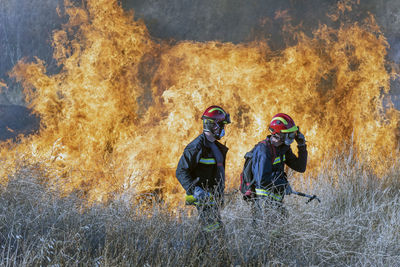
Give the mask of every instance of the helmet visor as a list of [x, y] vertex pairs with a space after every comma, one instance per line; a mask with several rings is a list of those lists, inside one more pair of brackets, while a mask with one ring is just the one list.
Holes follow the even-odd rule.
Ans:
[[290, 144], [292, 144], [295, 138], [296, 134], [296, 132], [292, 132], [288, 133], [284, 133], [283, 136], [284, 134], [284, 139], [283, 139], [285, 144], [288, 146], [290, 146]]
[[225, 118], [224, 123], [227, 124], [231, 123], [230, 114], [228, 113], [227, 112]]
[[284, 143], [285, 144], [289, 146], [291, 144], [292, 144], [296, 136], [296, 132], [293, 132], [289, 133], [275, 133], [271, 135], [275, 138], [275, 140], [279, 142], [279, 141]]
[[211, 132], [216, 139], [218, 140], [224, 136], [225, 135], [225, 131], [224, 129], [225, 125], [225, 121], [216, 122], [215, 120], [209, 119], [204, 119], [203, 122], [203, 127], [204, 131]]
[[287, 138], [292, 139], [294, 139], [296, 136], [296, 132], [289, 132], [291, 133], [287, 133]]

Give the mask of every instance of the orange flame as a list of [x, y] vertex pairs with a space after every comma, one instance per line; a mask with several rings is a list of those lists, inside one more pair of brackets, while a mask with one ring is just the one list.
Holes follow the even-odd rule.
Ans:
[[8, 142], [1, 145], [0, 156], [3, 162], [0, 175], [3, 182], [17, 169], [21, 161], [39, 165], [45, 171], [49, 182], [62, 186], [66, 193], [81, 191], [90, 201], [102, 201], [131, 189], [138, 194], [151, 191], [159, 193], [168, 203], [177, 204], [183, 192], [174, 175], [178, 160], [185, 146], [202, 131], [200, 116], [206, 107], [216, 103], [231, 113], [233, 123], [228, 126], [225, 142], [230, 149], [227, 160], [227, 188], [236, 187], [243, 162], [243, 155], [257, 142], [266, 137], [269, 120], [275, 113], [284, 112], [291, 115], [307, 138], [310, 158], [309, 170], [317, 171], [325, 158], [338, 152], [354, 149], [355, 156], [369, 165], [378, 173], [384, 172], [396, 156], [396, 131], [400, 113], [390, 105], [385, 111], [382, 102], [384, 93], [388, 93], [391, 75], [385, 68], [388, 44], [372, 17], [362, 23], [342, 26], [338, 31], [322, 24], [312, 38], [297, 32], [298, 43], [278, 53], [271, 51], [265, 42], [238, 44], [215, 42], [180, 42], [174, 45], [158, 42], [152, 39], [142, 21], [134, 21], [133, 13], [125, 13], [115, 0], [89, 0], [86, 9], [65, 2], [69, 21], [62, 29], [54, 33], [55, 57], [62, 68], [59, 74], [47, 75], [44, 63], [39, 59], [34, 63], [19, 62], [11, 74], [23, 85], [25, 94], [30, 106], [41, 118], [40, 134], [21, 139], [18, 144]]
[[7, 84], [5, 83], [1, 80], [0, 81], [0, 94], [2, 91], [2, 87], [7, 88]]

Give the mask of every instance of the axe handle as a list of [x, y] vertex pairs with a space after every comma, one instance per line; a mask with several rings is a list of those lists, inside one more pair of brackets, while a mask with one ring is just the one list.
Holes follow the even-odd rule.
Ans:
[[292, 193], [297, 195], [305, 197], [312, 198], [313, 196], [303, 193], [292, 190]]
[[319, 198], [315, 195], [310, 195], [303, 193], [292, 190], [292, 192], [291, 193], [301, 196], [309, 198], [309, 200], [305, 203], [308, 203], [314, 199], [315, 199], [319, 202], [321, 202]]

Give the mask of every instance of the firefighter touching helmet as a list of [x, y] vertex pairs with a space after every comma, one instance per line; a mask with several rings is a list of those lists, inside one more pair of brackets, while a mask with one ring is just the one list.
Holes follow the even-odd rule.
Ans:
[[[307, 151], [305, 138], [298, 127], [289, 115], [282, 113], [277, 113], [271, 120], [268, 127], [271, 135], [268, 135], [265, 141], [256, 145], [254, 149], [252, 171], [254, 176], [256, 188], [255, 188], [257, 200], [261, 203], [267, 200], [271, 203], [281, 203], [284, 197], [286, 188], [289, 186], [284, 169], [285, 165], [298, 172], [305, 172], [307, 163]], [[298, 150], [298, 157], [294, 154], [290, 146], [296, 139]]]
[[277, 113], [272, 119], [269, 125], [269, 130], [272, 134], [271, 138], [273, 139], [275, 146], [279, 146], [283, 143], [288, 146], [296, 139], [297, 143], [301, 146], [305, 145], [305, 140], [304, 135], [300, 133], [299, 128], [295, 124], [293, 120], [289, 115], [282, 113]]

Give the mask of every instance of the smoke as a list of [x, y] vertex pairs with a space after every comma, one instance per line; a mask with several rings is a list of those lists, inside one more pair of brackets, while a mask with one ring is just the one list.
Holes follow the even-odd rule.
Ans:
[[[152, 35], [163, 39], [168, 38], [179, 40], [186, 40], [205, 41], [218, 40], [224, 42], [243, 42], [258, 38], [262, 35], [274, 42], [282, 38], [282, 27], [287, 17], [293, 25], [300, 26], [306, 33], [310, 33], [317, 28], [319, 24], [327, 24], [332, 27], [333, 21], [326, 15], [335, 11], [339, 3], [353, 3], [351, 18], [359, 21], [370, 13], [374, 15], [386, 34], [391, 36], [397, 34], [400, 23], [400, 2], [395, 0], [379, 1], [372, 0], [362, 1], [348, 1], [328, 0], [324, 1], [316, 0], [301, 1], [285, 0], [278, 1], [272, 0], [253, 0], [249, 1], [229, 0], [205, 0], [201, 1], [191, 0], [146, 0], [136, 1], [128, 0], [122, 2], [124, 9], [134, 9], [136, 16], [144, 20]], [[283, 17], [276, 15], [283, 12], [287, 12], [287, 16]]]
[[[152, 36], [160, 39], [191, 40], [204, 42], [214, 40], [237, 43], [246, 42], [262, 39], [268, 41], [268, 45], [274, 50], [279, 50], [293, 43], [293, 36], [285, 34], [284, 27], [290, 25], [310, 36], [317, 29], [320, 24], [325, 24], [331, 27], [339, 27], [343, 20], [334, 21], [329, 14], [333, 14], [337, 8], [338, 4], [347, 4], [351, 7], [345, 19], [349, 21], [360, 21], [371, 14], [375, 16], [376, 20], [388, 42], [390, 46], [388, 53], [388, 60], [398, 65], [400, 61], [400, 8], [400, 0], [365, 0], [361, 1], [333, 0], [302, 0], [298, 1], [288, 0], [252, 0], [248, 1], [232, 0], [142, 0], [138, 1], [128, 0], [122, 2], [124, 9], [134, 9], [136, 16], [144, 20]], [[390, 93], [393, 97], [396, 106], [399, 110], [400, 83], [397, 79], [392, 81]]]
[[[168, 38], [180, 40], [211, 41], [215, 40], [235, 43], [251, 41], [260, 37], [270, 39], [276, 48], [283, 44], [282, 27], [286, 17], [277, 18], [276, 15], [280, 12], [288, 10], [294, 24], [303, 23], [305, 30], [309, 31], [318, 27], [319, 23], [328, 23], [326, 13], [334, 9], [337, 1], [322, 1], [318, 0], [304, 1], [297, 1], [253, 0], [249, 1], [231, 0], [206, 0], [202, 1], [190, 0], [167, 0], [161, 1], [152, 0], [148, 1], [124, 1], [123, 6], [127, 9], [134, 9], [137, 16], [144, 20], [152, 35], [163, 39]], [[315, 12], [315, 5], [319, 8], [321, 12]]]
[[7, 84], [7, 88], [0, 92], [0, 104], [23, 104], [22, 89], [9, 78], [8, 73], [18, 61], [24, 58], [32, 61], [36, 56], [46, 61], [49, 71], [56, 72], [60, 71], [58, 70], [52, 55], [51, 38], [53, 30], [60, 28], [62, 23], [65, 23], [65, 18], [58, 16], [57, 11], [58, 6], [62, 7], [63, 0], [0, 0], [0, 49], [1, 53], [0, 60], [0, 81], [2, 80]]
[[[143, 19], [152, 36], [156, 38], [165, 39], [203, 41], [217, 40], [223, 42], [241, 43], [259, 39], [268, 40], [268, 45], [275, 50], [281, 49], [291, 42], [291, 37], [284, 34], [283, 27], [288, 24], [292, 25], [309, 35], [321, 24], [326, 24], [331, 27], [340, 25], [340, 21], [333, 21], [326, 15], [333, 13], [339, 3], [346, 0], [279, 0], [252, 0], [246, 1], [232, 0], [122, 0], [121, 4], [127, 10], [134, 10], [136, 18]], [[0, 47], [3, 55], [0, 61], [0, 80], [4, 80], [8, 86], [8, 90], [0, 94], [0, 103], [12, 103], [23, 104], [20, 92], [21, 88], [8, 78], [7, 74], [20, 59], [38, 57], [46, 61], [49, 67], [47, 71], [54, 72], [58, 71], [52, 58], [51, 32], [60, 28], [65, 19], [57, 15], [56, 6], [62, 7], [63, 0], [52, 1], [36, 0], [1, 0], [0, 5]], [[370, 13], [374, 15], [390, 45], [388, 53], [389, 59], [399, 65], [400, 61], [400, 2], [396, 0], [352, 0], [355, 4], [350, 16], [354, 21], [361, 20]], [[392, 85], [392, 94], [400, 95], [400, 86]]]

